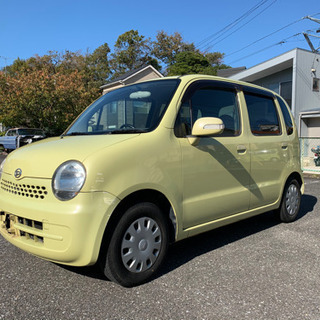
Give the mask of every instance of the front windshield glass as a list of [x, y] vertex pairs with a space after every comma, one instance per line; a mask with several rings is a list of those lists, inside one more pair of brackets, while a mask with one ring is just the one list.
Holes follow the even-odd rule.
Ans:
[[124, 87], [110, 92], [103, 96], [86, 109], [71, 127], [67, 130], [66, 135], [78, 135], [127, 133], [148, 132], [154, 130], [158, 125], [180, 81], [177, 79], [169, 79], [167, 80], [161, 80], [146, 82]]

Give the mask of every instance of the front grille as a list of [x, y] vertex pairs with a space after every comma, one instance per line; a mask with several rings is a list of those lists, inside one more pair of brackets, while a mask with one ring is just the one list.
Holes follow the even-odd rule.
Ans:
[[33, 220], [10, 214], [0, 211], [0, 222], [1, 227], [5, 228], [9, 234], [16, 236], [24, 237], [25, 239], [29, 239], [42, 244], [44, 240], [41, 234], [43, 230], [43, 223], [39, 221]]
[[3, 179], [1, 181], [1, 189], [5, 191], [14, 195], [15, 195], [28, 198], [40, 199], [41, 200], [45, 199], [45, 198], [48, 193], [45, 186], [33, 185], [16, 183]]

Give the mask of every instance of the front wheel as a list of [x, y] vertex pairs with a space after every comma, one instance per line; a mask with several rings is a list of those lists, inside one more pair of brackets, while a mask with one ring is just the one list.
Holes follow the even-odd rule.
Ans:
[[282, 222], [291, 222], [295, 220], [296, 219], [299, 212], [301, 200], [300, 184], [294, 179], [292, 179], [286, 184], [283, 195], [280, 207], [279, 208], [276, 212], [278, 216]]
[[152, 203], [140, 203], [128, 209], [121, 218], [116, 226], [105, 254], [102, 261], [103, 272], [107, 278], [125, 287], [132, 287], [146, 282], [155, 272], [160, 266], [166, 253], [168, 245], [168, 232], [167, 221], [158, 207]]

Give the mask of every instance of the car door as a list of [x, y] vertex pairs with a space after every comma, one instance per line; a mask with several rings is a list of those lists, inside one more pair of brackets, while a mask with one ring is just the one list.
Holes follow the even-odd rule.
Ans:
[[275, 102], [275, 98], [272, 93], [268, 93], [264, 91], [248, 88], [243, 91], [247, 107], [250, 125], [250, 132], [249, 136], [251, 155], [251, 178], [252, 176], [251, 190], [250, 209], [252, 209], [268, 205], [277, 201], [281, 195], [281, 191], [285, 180], [286, 166], [288, 159], [288, 140], [287, 135], [282, 128], [278, 110]]
[[11, 150], [16, 149], [16, 140], [17, 134], [16, 129], [13, 129], [8, 131], [6, 136], [3, 138], [5, 138], [5, 142], [4, 147]]
[[[226, 83], [213, 81], [198, 81], [191, 86], [184, 96], [175, 127], [176, 136], [179, 138], [182, 154], [183, 206], [183, 228], [186, 229], [234, 214], [248, 210], [249, 204], [250, 162], [249, 143], [242, 127], [242, 114], [240, 109], [237, 90], [234, 86]], [[199, 138], [197, 145], [191, 145], [186, 136], [191, 135], [192, 126], [196, 120], [203, 117], [218, 117], [222, 119], [225, 125], [225, 130], [221, 135]]]

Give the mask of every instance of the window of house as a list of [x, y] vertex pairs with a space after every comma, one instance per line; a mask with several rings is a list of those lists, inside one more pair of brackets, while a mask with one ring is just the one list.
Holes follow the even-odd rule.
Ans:
[[279, 120], [276, 108], [274, 101], [272, 97], [263, 96], [250, 93], [245, 93], [245, 98], [247, 106], [248, 111], [251, 130], [254, 135], [277, 135], [281, 134]]
[[320, 90], [319, 85], [320, 87], [320, 79], [318, 78], [311, 78], [313, 79], [312, 90], [315, 92], [319, 92]]
[[280, 94], [284, 99], [286, 101], [290, 108], [292, 107], [292, 81], [288, 81], [286, 82], [281, 82], [280, 85]]

